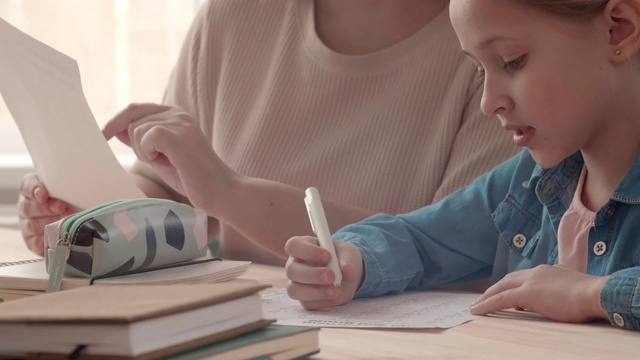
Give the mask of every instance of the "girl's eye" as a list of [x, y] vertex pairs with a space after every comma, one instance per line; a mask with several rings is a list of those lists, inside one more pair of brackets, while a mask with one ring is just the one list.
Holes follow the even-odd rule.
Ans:
[[515, 70], [519, 69], [524, 65], [525, 61], [525, 55], [523, 55], [513, 60], [506, 62], [505, 63], [503, 68], [506, 69], [511, 70]]
[[478, 68], [477, 71], [478, 73], [478, 77], [483, 78], [485, 75], [485, 70], [482, 68]]

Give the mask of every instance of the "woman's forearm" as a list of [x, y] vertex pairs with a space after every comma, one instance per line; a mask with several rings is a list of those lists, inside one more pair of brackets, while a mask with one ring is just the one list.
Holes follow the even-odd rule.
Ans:
[[[222, 229], [225, 233], [220, 247], [221, 255], [228, 254], [234, 258], [244, 258], [248, 259], [259, 258], [257, 252], [266, 250], [285, 260], [284, 244], [290, 237], [298, 235], [313, 235], [304, 202], [304, 190], [278, 182], [242, 176], [230, 171], [226, 181], [212, 192], [212, 196], [203, 208], [210, 216], [209, 234], [211, 239]], [[136, 162], [130, 172], [135, 182], [147, 196], [174, 200], [188, 203], [188, 199], [167, 188], [164, 184], [146, 164]], [[342, 204], [325, 197], [322, 201], [330, 229], [333, 233], [345, 225], [359, 221], [375, 213], [369, 210]], [[247, 247], [247, 239], [260, 248]], [[239, 235], [245, 238], [241, 240]], [[274, 259], [270, 259], [272, 264]]]
[[[232, 184], [222, 200], [213, 206], [212, 214], [223, 223], [230, 226], [254, 243], [285, 259], [284, 245], [290, 237], [298, 235], [313, 235], [304, 201], [304, 190], [295, 187], [272, 181], [245, 177], [238, 177]], [[324, 197], [322, 200], [330, 230], [334, 232], [345, 225], [359, 221], [375, 213], [369, 210], [345, 205]], [[225, 247], [234, 246], [226, 242]]]

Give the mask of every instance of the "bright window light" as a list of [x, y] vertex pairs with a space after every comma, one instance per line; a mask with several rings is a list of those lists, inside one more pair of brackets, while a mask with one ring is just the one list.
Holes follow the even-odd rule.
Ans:
[[[31, 36], [77, 60], [79, 66], [85, 97], [100, 127], [117, 112], [132, 102], [160, 102], [171, 70], [179, 52], [184, 36], [202, 0], [58, 0], [54, 1], [32, 0], [0, 0], [0, 17]], [[15, 182], [12, 174], [16, 168], [30, 167], [31, 163], [14, 120], [0, 98], [0, 171], [0, 186], [8, 186], [4, 182]], [[109, 143], [121, 160], [126, 163], [132, 158], [132, 152], [114, 140]]]

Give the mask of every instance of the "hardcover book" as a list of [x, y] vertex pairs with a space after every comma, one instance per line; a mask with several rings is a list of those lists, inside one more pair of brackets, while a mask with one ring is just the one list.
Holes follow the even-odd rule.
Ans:
[[264, 319], [258, 292], [268, 286], [249, 283], [239, 282], [235, 283], [179, 285], [99, 286], [84, 287], [0, 303], [0, 356], [32, 356], [39, 354], [57, 354], [79, 358], [92, 357], [127, 358], [145, 359], [175, 354], [262, 328], [271, 322]]
[[220, 342], [193, 349], [177, 355], [167, 357], [166, 360], [193, 360], [200, 359], [215, 360], [238, 359], [260, 359], [283, 360], [303, 358], [319, 352], [319, 334], [320, 328], [304, 326], [283, 326], [273, 324], [261, 329]]

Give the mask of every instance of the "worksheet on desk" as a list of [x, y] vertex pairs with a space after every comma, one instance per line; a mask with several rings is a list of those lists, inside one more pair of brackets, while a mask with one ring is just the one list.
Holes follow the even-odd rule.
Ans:
[[450, 328], [478, 318], [470, 314], [469, 309], [470, 304], [480, 296], [480, 294], [455, 292], [432, 291], [406, 292], [400, 294], [366, 299], [358, 299], [341, 306], [315, 311], [307, 311], [295, 300], [288, 297], [286, 289], [282, 289], [263, 296], [263, 309], [266, 318], [277, 319], [277, 324], [285, 325], [331, 327], [358, 328]]
[[40, 180], [44, 183], [52, 196], [59, 198], [79, 209], [85, 209], [112, 200], [146, 197], [119, 163], [102, 134], [85, 99], [81, 84], [78, 65], [75, 60], [25, 34], [0, 18], [0, 92], [19, 129]]

